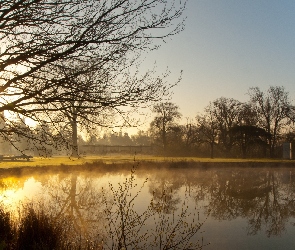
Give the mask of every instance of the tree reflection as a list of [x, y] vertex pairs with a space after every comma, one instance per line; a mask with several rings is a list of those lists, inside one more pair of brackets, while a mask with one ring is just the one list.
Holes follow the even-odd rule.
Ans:
[[[260, 230], [265, 230], [267, 237], [279, 235], [285, 230], [285, 226], [290, 216], [294, 216], [295, 209], [294, 184], [293, 177], [286, 181], [288, 176], [280, 171], [251, 169], [243, 170], [232, 169], [225, 171], [210, 171], [212, 177], [210, 182], [206, 183], [209, 196], [207, 209], [211, 210], [211, 216], [219, 220], [230, 220], [242, 217], [248, 219], [248, 234], [253, 235], [257, 234]], [[200, 198], [199, 192], [196, 192], [197, 199]], [[199, 190], [198, 185], [196, 183], [196, 190]]]
[[182, 185], [182, 180], [170, 174], [169, 174], [165, 171], [158, 171], [157, 175], [150, 178], [149, 185], [149, 191], [153, 198], [152, 199], [152, 208], [156, 210], [161, 209], [164, 213], [169, 214], [170, 214], [176, 211], [181, 201], [181, 199], [178, 195], [179, 190]]
[[101, 196], [94, 186], [90, 178], [79, 178], [74, 172], [71, 175], [66, 177], [56, 176], [50, 178], [46, 186], [50, 199], [48, 206], [51, 211], [55, 211], [57, 220], [60, 217], [68, 217], [71, 221], [73, 225], [73, 230], [75, 231], [75, 235], [83, 235], [85, 239], [92, 239], [98, 234], [97, 230], [93, 230], [93, 228], [101, 228], [97, 225], [102, 221], [100, 206], [101, 208]]
[[261, 197], [258, 197], [256, 201], [256, 205], [249, 215], [249, 234], [255, 234], [262, 229], [263, 224], [266, 229], [266, 233], [268, 237], [275, 235], [280, 235], [285, 229], [285, 225], [290, 215], [288, 211], [294, 211], [294, 199], [290, 202], [288, 201], [289, 199], [280, 189], [282, 177], [277, 173], [270, 171], [266, 176], [267, 185], [264, 193], [262, 193]]
[[[176, 207], [180, 200], [173, 198], [173, 183], [161, 181], [159, 192], [155, 192], [150, 204], [145, 210], [141, 211], [135, 209], [135, 204], [136, 200], [143, 189], [145, 184], [144, 182], [140, 189], [134, 192], [133, 188], [137, 186], [133, 169], [129, 177], [123, 183], [119, 183], [119, 188], [115, 190], [114, 185], [110, 184], [110, 189], [114, 200], [110, 203], [106, 200], [107, 207], [106, 208], [107, 222], [106, 227], [108, 234], [112, 239], [106, 244], [109, 249], [161, 249], [159, 250], [177, 249], [202, 249], [203, 243], [194, 238], [199, 231], [203, 223], [196, 219], [196, 215], [188, 211], [187, 198], [183, 197], [183, 203], [182, 207]], [[171, 192], [166, 192], [167, 183], [172, 185], [168, 185]]]
[[[81, 235], [85, 238], [99, 240], [111, 238], [110, 248], [129, 246], [140, 248], [148, 247], [161, 248], [169, 247], [173, 249], [171, 242], [183, 242], [179, 246], [185, 246], [184, 241], [180, 236], [187, 235], [192, 235], [197, 232], [202, 224], [199, 219], [199, 215], [205, 217], [210, 211], [210, 216], [217, 220], [231, 220], [239, 218], [247, 219], [247, 234], [253, 235], [263, 232], [269, 237], [279, 235], [286, 230], [288, 221], [295, 216], [295, 173], [294, 169], [264, 168], [196, 168], [189, 166], [175, 167], [169, 169], [145, 168], [132, 173], [130, 182], [128, 178], [120, 184], [116, 183], [111, 189], [99, 182], [101, 176], [97, 176], [92, 172], [74, 172], [67, 174], [41, 175], [34, 178], [42, 183], [44, 190], [44, 195], [43, 199], [51, 213], [58, 217], [67, 216], [72, 219], [74, 235]], [[2, 179], [0, 186], [3, 190], [8, 186], [20, 185], [20, 181], [16, 177], [13, 181]], [[139, 189], [140, 185], [148, 175], [149, 179], [143, 189]], [[144, 198], [137, 199], [140, 194], [136, 192], [143, 193]], [[135, 176], [140, 179], [140, 183], [134, 180]], [[183, 230], [187, 228], [194, 228], [190, 231]], [[112, 172], [111, 176], [118, 174]], [[114, 182], [110, 176], [109, 181]], [[143, 200], [148, 203], [141, 204]]]
[[196, 249], [202, 248], [203, 242], [198, 241], [199, 238], [197, 234], [203, 225], [197, 217], [195, 211], [191, 212], [183, 198], [180, 198], [178, 191], [182, 185], [182, 181], [176, 180], [173, 176], [168, 180], [163, 179], [165, 175], [151, 183], [156, 190], [150, 203], [144, 208], [138, 209], [138, 198], [146, 182], [141, 183], [143, 186], [139, 189], [140, 183], [135, 181], [135, 174], [132, 170], [131, 176], [124, 181], [116, 184], [110, 184], [109, 188], [101, 186], [93, 175], [88, 174], [84, 176], [73, 173], [69, 175], [55, 175], [50, 178], [43, 184], [49, 195], [48, 200], [48, 210], [55, 211], [56, 218], [68, 216], [73, 224], [73, 237], [77, 237], [82, 234], [82, 240], [89, 239], [100, 243], [108, 249], [182, 249], [190, 248], [192, 245]]

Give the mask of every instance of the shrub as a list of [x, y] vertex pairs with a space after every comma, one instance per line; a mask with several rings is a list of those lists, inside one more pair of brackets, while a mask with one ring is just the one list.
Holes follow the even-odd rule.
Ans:
[[57, 222], [54, 222], [52, 218], [48, 215], [46, 215], [43, 209], [37, 211], [30, 205], [23, 211], [22, 215], [18, 229], [16, 245], [16, 249], [19, 250], [31, 249], [34, 250], [49, 250], [58, 249], [62, 242], [63, 230], [61, 224]]
[[15, 228], [10, 216], [10, 213], [4, 211], [2, 204], [0, 207], [0, 250], [9, 249], [13, 249], [13, 245], [15, 234]]

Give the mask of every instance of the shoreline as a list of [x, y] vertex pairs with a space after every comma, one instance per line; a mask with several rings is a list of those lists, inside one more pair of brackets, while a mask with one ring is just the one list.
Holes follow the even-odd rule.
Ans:
[[293, 160], [284, 161], [280, 160], [272, 160], [230, 159], [219, 159], [181, 158], [177, 157], [169, 158], [159, 158], [155, 157], [142, 159], [138, 159], [117, 157], [118, 158], [109, 158], [105, 159], [99, 158], [91, 159], [82, 159], [72, 160], [67, 165], [67, 161], [63, 161], [61, 157], [58, 159], [65, 163], [59, 163], [53, 159], [41, 160], [44, 164], [37, 164], [39, 161], [32, 161], [28, 166], [28, 162], [9, 162], [9, 164], [4, 164], [7, 162], [0, 162], [0, 176], [31, 174], [43, 174], [53, 172], [59, 172], [68, 173], [77, 171], [82, 172], [94, 171], [103, 172], [111, 172], [121, 170], [127, 170], [129, 171], [134, 168], [140, 170], [146, 170], [144, 171], [159, 169], [173, 170], [174, 169], [193, 169], [193, 168], [206, 170], [207, 169], [222, 169], [231, 168], [242, 169], [253, 168], [260, 169], [265, 168], [282, 169], [286, 168], [291, 169], [295, 168], [295, 161]]
[[95, 157], [93, 158], [96, 159], [108, 162], [133, 161], [145, 161], [168, 162], [186, 162], [209, 163], [287, 163], [285, 164], [295, 163], [295, 159], [288, 160], [284, 159], [268, 158], [245, 158], [247, 159], [241, 158], [207, 158], [179, 156], [160, 156], [140, 155], [109, 155], [105, 156]]
[[165, 157], [159, 156], [137, 155], [108, 155], [106, 156], [88, 156], [79, 158], [65, 157], [53, 157], [47, 158], [35, 157], [29, 161], [25, 160], [7, 161], [0, 161], [0, 169], [32, 168], [49, 167], [53, 169], [58, 167], [73, 166], [88, 166], [94, 164], [100, 165], [121, 164], [131, 164], [135, 165], [142, 164], [152, 164], [162, 163], [170, 165], [170, 167], [175, 167], [181, 165], [183, 168], [187, 165], [193, 165], [196, 167], [283, 167], [295, 167], [295, 160], [269, 159], [248, 159], [226, 158], [213, 158], [181, 157]]

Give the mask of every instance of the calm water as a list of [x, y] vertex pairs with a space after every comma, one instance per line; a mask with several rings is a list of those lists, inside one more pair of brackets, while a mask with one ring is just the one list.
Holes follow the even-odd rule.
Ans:
[[74, 219], [73, 229], [88, 237], [100, 238], [107, 242], [106, 237], [112, 235], [115, 243], [118, 226], [123, 224], [126, 234], [126, 240], [145, 242], [147, 249], [159, 249], [166, 240], [167, 235], [174, 235], [173, 240], [185, 246], [186, 238], [182, 237], [191, 234], [190, 242], [197, 243], [205, 249], [295, 249], [295, 169], [259, 168], [198, 169], [185, 167], [170, 169], [154, 169], [145, 170], [141, 168], [135, 171], [132, 180], [130, 170], [103, 171], [74, 171], [70, 173], [51, 173], [37, 174], [28, 172], [24, 175], [10, 176], [4, 175], [0, 181], [0, 200], [14, 212], [26, 202], [42, 203], [54, 216], [69, 215]]

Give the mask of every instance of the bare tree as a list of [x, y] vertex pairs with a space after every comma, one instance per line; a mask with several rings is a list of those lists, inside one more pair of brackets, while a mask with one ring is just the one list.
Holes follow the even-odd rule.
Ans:
[[270, 135], [264, 129], [259, 127], [259, 117], [258, 117], [255, 105], [251, 101], [246, 103], [241, 103], [240, 108], [239, 106], [238, 120], [235, 126], [231, 127], [229, 130], [230, 133], [234, 138], [235, 143], [240, 147], [242, 153], [242, 157], [245, 158], [249, 156], [249, 153], [254, 153], [255, 156], [265, 156], [266, 149], [267, 145], [267, 139]]
[[210, 108], [213, 107], [209, 105], [205, 110], [205, 112], [203, 115], [199, 115], [196, 117], [197, 125], [199, 132], [199, 136], [201, 141], [209, 144], [210, 146], [210, 154], [211, 158], [214, 158], [214, 147], [217, 143], [219, 131], [218, 128], [218, 121], [215, 116], [212, 109]]
[[191, 145], [197, 144], [201, 142], [199, 136], [199, 131], [197, 126], [193, 124], [193, 123], [188, 117], [187, 120], [187, 124], [182, 126], [181, 125], [183, 137], [183, 141], [185, 145], [186, 150], [191, 150], [189, 149], [193, 146]]
[[[230, 132], [234, 137], [237, 144], [241, 149], [243, 158], [247, 158], [248, 154], [251, 148], [253, 152], [253, 150], [256, 146], [260, 146], [264, 149], [266, 149], [267, 141], [267, 140], [271, 135], [265, 131], [265, 129], [260, 128], [256, 126], [248, 125], [240, 125], [230, 128]], [[262, 150], [264, 152], [267, 150]]]
[[[53, 112], [70, 111], [73, 107], [72, 99], [79, 103], [78, 107], [86, 107], [85, 103], [90, 104], [88, 107], [103, 106], [112, 106], [114, 100], [99, 99], [98, 91], [101, 81], [95, 80], [91, 86], [92, 93], [81, 81], [76, 81], [80, 77], [93, 71], [114, 73], [120, 65], [132, 65], [134, 61], [142, 52], [157, 48], [162, 42], [181, 31], [183, 27], [183, 22], [180, 18], [185, 8], [185, 1], [151, 0], [141, 0], [137, 1], [127, 0], [75, 0], [71, 1], [61, 0], [23, 0], [9, 1], [3, 0], [0, 6], [0, 39], [1, 43], [0, 60], [0, 112], [8, 110], [13, 113], [17, 113], [36, 121], [45, 120], [44, 113], [50, 117]], [[135, 92], [134, 84], [128, 93], [126, 88], [124, 94], [131, 97], [125, 100], [130, 100], [137, 94], [144, 101], [148, 95], [154, 95], [167, 90], [167, 86], [149, 84]], [[104, 75], [99, 77], [107, 84]], [[117, 93], [121, 92], [120, 88], [113, 90]], [[8, 132], [2, 129], [3, 134]]]
[[241, 106], [241, 102], [232, 98], [226, 98], [222, 97], [217, 99], [211, 104], [212, 106], [212, 110], [213, 114], [218, 122], [219, 136], [219, 141], [225, 151], [227, 155], [230, 151], [234, 143], [234, 140], [229, 130], [238, 123], [238, 119], [240, 111]]
[[258, 124], [258, 117], [255, 106], [253, 103], [249, 102], [245, 103], [241, 103], [239, 110], [238, 116], [238, 120], [237, 124], [240, 126], [257, 126]]
[[151, 123], [151, 131], [154, 133], [155, 137], [159, 139], [163, 147], [165, 154], [167, 149], [168, 143], [168, 136], [169, 130], [170, 130], [175, 126], [174, 122], [181, 117], [178, 106], [173, 103], [169, 102], [164, 102], [166, 103], [162, 103], [156, 104], [153, 108], [153, 112], [156, 113], [156, 117], [154, 119]]
[[234, 143], [234, 139], [229, 131], [234, 126], [239, 122], [240, 108], [242, 104], [238, 101], [232, 98], [227, 98], [221, 97], [210, 103], [205, 109], [204, 115], [200, 115], [196, 117], [201, 137], [203, 138], [203, 141], [209, 143], [211, 151], [211, 156], [213, 159], [214, 153], [214, 145], [219, 145], [224, 151], [227, 155], [229, 153]]
[[266, 92], [262, 92], [258, 87], [250, 88], [249, 92], [250, 98], [253, 104], [255, 104], [258, 117], [258, 122], [260, 127], [266, 130], [267, 133], [272, 134], [268, 141], [269, 143], [269, 148], [270, 156], [273, 157], [275, 156], [275, 148], [277, 144], [280, 134], [283, 128], [289, 124], [290, 120], [288, 119], [288, 115], [287, 111], [290, 110], [291, 103], [290, 102], [288, 92], [285, 91], [284, 87], [274, 86], [276, 87], [271, 86]]

